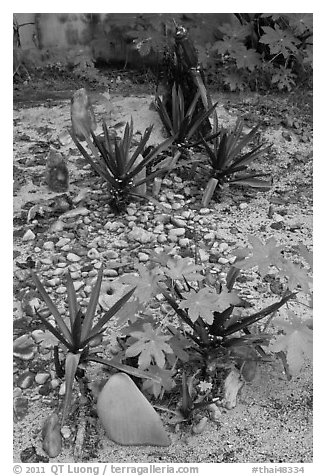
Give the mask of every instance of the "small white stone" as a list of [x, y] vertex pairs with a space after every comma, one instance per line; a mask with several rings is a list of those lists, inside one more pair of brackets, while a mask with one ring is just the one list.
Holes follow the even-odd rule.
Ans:
[[58, 242], [56, 244], [57, 247], [62, 247], [68, 244], [69, 242], [70, 244], [71, 239], [69, 238], [60, 238]]
[[224, 252], [224, 251], [228, 250], [229, 246], [228, 243], [224, 242], [220, 243], [220, 244], [218, 248], [220, 252]]
[[67, 426], [63, 426], [60, 431], [63, 438], [65, 439], [69, 439], [71, 435], [71, 431], [69, 427]]
[[273, 216], [273, 220], [276, 222], [282, 222], [284, 221], [284, 217], [276, 213]]
[[54, 278], [49, 280], [48, 279], [47, 284], [52, 287], [56, 286], [60, 283], [60, 279], [58, 278]]
[[140, 262], [145, 262], [149, 260], [149, 256], [145, 253], [142, 252], [138, 253], [138, 257]]
[[73, 282], [73, 284], [75, 291], [77, 291], [83, 287], [84, 283], [81, 281], [77, 281]]
[[66, 391], [66, 382], [63, 382], [60, 387], [59, 391], [59, 395], [61, 396], [65, 395]]
[[173, 235], [179, 237], [184, 235], [186, 231], [185, 228], [174, 228], [169, 231], [169, 235]]
[[213, 232], [209, 232], [211, 233], [207, 233], [204, 235], [204, 239], [207, 240], [213, 240], [215, 237], [215, 233]]
[[49, 373], [38, 373], [35, 377], [35, 382], [40, 385], [44, 384], [48, 379], [49, 379], [50, 375]]
[[44, 250], [49, 250], [49, 251], [53, 250], [55, 245], [54, 244], [52, 241], [47, 241], [49, 242], [45, 242], [43, 245]]
[[52, 263], [52, 259], [50, 258], [43, 258], [39, 260], [41, 261], [40, 262], [43, 264], [47, 265], [51, 265]]
[[162, 234], [158, 236], [157, 241], [162, 244], [166, 242], [167, 240], [167, 238], [165, 234]]
[[51, 380], [51, 385], [52, 389], [54, 389], [58, 387], [59, 385], [60, 387], [60, 383], [61, 383], [59, 379], [54, 378], [54, 379]]
[[190, 243], [190, 239], [188, 238], [180, 238], [179, 241], [179, 245], [182, 247], [188, 247]]
[[90, 258], [91, 260], [96, 259], [98, 259], [100, 255], [96, 248], [92, 248], [88, 251], [87, 255], [89, 259]]
[[57, 288], [56, 291], [57, 294], [64, 294], [66, 292], [66, 288], [65, 286], [61, 286]]
[[223, 264], [227, 264], [229, 261], [227, 258], [221, 257], [218, 259], [218, 263]]
[[208, 208], [201, 208], [199, 211], [200, 214], [202, 215], [206, 215], [210, 213], [212, 211]]
[[248, 207], [248, 203], [244, 202], [242, 202], [241, 204], [240, 202], [239, 208], [242, 210], [246, 209]]
[[109, 277], [116, 277], [118, 276], [118, 272], [114, 269], [106, 269], [105, 271], [104, 269], [103, 275]]
[[36, 235], [31, 231], [33, 230], [28, 229], [24, 235], [22, 239], [24, 241], [31, 241], [35, 239], [36, 237]]
[[80, 261], [81, 257], [73, 253], [68, 253], [67, 258], [68, 261], [72, 262], [76, 262]]
[[67, 265], [67, 263], [61, 262], [60, 261], [57, 265], [58, 268], [65, 268]]

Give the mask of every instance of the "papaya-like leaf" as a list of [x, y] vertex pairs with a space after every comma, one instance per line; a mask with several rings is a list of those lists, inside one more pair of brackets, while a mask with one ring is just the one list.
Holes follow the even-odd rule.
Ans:
[[173, 354], [173, 351], [171, 347], [168, 343], [172, 336], [167, 335], [161, 332], [160, 328], [154, 329], [151, 323], [148, 322], [143, 324], [141, 331], [130, 332], [130, 335], [137, 340], [126, 349], [126, 357], [133, 357], [139, 355], [138, 360], [138, 365], [140, 369], [147, 369], [153, 361], [159, 368], [163, 368], [165, 363], [165, 353]]
[[305, 321], [301, 319], [293, 313], [288, 311], [288, 320], [278, 320], [274, 323], [283, 329], [284, 334], [276, 336], [269, 346], [269, 350], [277, 353], [281, 352], [285, 353], [289, 371], [292, 377], [298, 375], [304, 363], [305, 358], [312, 359], [313, 341], [313, 331], [307, 327]]

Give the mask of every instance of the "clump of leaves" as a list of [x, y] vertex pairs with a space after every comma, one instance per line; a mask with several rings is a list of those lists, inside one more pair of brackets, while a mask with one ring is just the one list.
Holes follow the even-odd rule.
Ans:
[[[267, 275], [271, 266], [277, 269], [279, 276], [286, 278], [287, 282], [287, 289], [292, 292], [298, 290], [308, 295], [311, 294], [311, 290], [312, 280], [306, 269], [286, 259], [283, 254], [284, 250], [284, 246], [277, 246], [275, 238], [269, 238], [264, 245], [257, 237], [251, 235], [247, 238], [253, 249], [243, 248], [238, 250], [237, 254], [239, 258], [233, 266], [245, 270], [257, 267], [259, 274], [263, 278]], [[274, 324], [280, 329], [282, 333], [276, 336], [271, 342], [269, 346], [269, 350], [278, 353], [282, 359], [288, 377], [298, 374], [304, 362], [304, 356], [311, 357], [312, 353], [312, 331], [309, 321], [300, 319], [291, 310], [287, 310], [288, 320], [280, 319], [274, 320]], [[302, 243], [297, 249], [311, 270], [312, 270], [312, 254]]]
[[165, 105], [158, 95], [156, 99], [156, 108], [159, 114], [164, 127], [168, 135], [173, 138], [174, 145], [181, 149], [190, 147], [193, 145], [195, 136], [198, 135], [204, 122], [208, 119], [215, 109], [218, 103], [216, 103], [206, 110], [195, 113], [196, 107], [199, 99], [202, 95], [202, 92], [198, 89], [188, 109], [185, 111], [185, 103], [182, 88], [174, 83], [172, 90], [172, 111], [170, 116]]
[[[66, 384], [66, 390], [62, 418], [62, 423], [67, 415], [71, 404], [73, 384], [77, 371], [79, 365], [92, 361], [97, 362], [102, 364], [141, 378], [151, 378], [151, 375], [140, 370], [120, 363], [114, 359], [108, 360], [98, 356], [99, 349], [92, 348], [92, 344], [101, 338], [108, 322], [127, 302], [134, 292], [135, 288], [133, 288], [129, 291], [120, 299], [102, 316], [94, 323], [103, 274], [103, 266], [99, 271], [97, 280], [94, 286], [85, 315], [82, 312], [78, 304], [76, 293], [70, 273], [68, 272], [66, 277], [67, 281], [67, 287], [69, 318], [70, 325], [66, 324], [59, 311], [36, 274], [32, 271], [32, 276], [37, 289], [51, 313], [56, 323], [56, 327], [51, 324], [47, 319], [37, 312], [38, 317], [49, 331], [51, 332], [66, 349], [64, 372]], [[60, 365], [57, 359], [56, 363], [57, 369]]]
[[291, 91], [296, 84], [306, 75], [311, 73], [312, 63], [312, 14], [306, 13], [299, 14], [293, 13], [253, 14], [235, 14], [239, 22], [228, 23], [218, 27], [224, 37], [214, 43], [211, 48], [212, 51], [217, 51], [224, 64], [224, 83], [232, 90], [243, 90], [249, 85], [252, 89], [263, 88], [270, 88], [276, 85], [279, 90]]
[[89, 154], [76, 137], [72, 130], [71, 135], [77, 147], [94, 171], [108, 183], [111, 197], [110, 204], [115, 211], [120, 211], [132, 196], [146, 198], [146, 195], [139, 193], [139, 189], [142, 185], [147, 184], [153, 179], [163, 172], [161, 169], [157, 170], [146, 176], [146, 167], [150, 166], [159, 154], [169, 148], [174, 140], [170, 138], [151, 150], [144, 158], [143, 155], [147, 143], [153, 128], [153, 126], [148, 127], [145, 131], [143, 136], [135, 150], [131, 153], [132, 140], [133, 136], [133, 122], [131, 118], [131, 123], [126, 124], [122, 139], [110, 137], [106, 124], [103, 121], [103, 127], [104, 139], [102, 140], [92, 132], [92, 141], [86, 136], [87, 143], [93, 155]]
[[235, 184], [268, 189], [271, 187], [271, 180], [264, 180], [260, 178], [268, 176], [264, 173], [247, 172], [248, 166], [252, 162], [270, 149], [271, 146], [264, 147], [267, 143], [261, 143], [250, 150], [246, 152], [242, 152], [256, 136], [259, 126], [254, 127], [248, 134], [243, 135], [243, 130], [244, 124], [242, 119], [239, 117], [233, 130], [230, 132], [222, 128], [218, 136], [212, 139], [212, 147], [210, 147], [206, 139], [202, 137], [202, 143], [207, 154], [211, 168], [211, 177], [204, 192], [203, 199], [203, 203], [206, 207], [213, 195], [216, 187], [220, 187], [225, 183]]
[[[253, 248], [252, 257], [247, 249], [242, 249], [237, 252], [237, 260], [229, 270], [224, 284], [201, 264], [195, 264], [191, 258], [173, 258], [165, 253], [153, 254], [149, 267], [142, 265], [138, 268], [139, 276], [130, 275], [121, 278], [122, 283], [136, 287], [131, 304], [130, 314], [123, 317], [124, 326], [121, 331], [125, 338], [117, 357], [123, 363], [131, 360], [140, 369], [149, 371], [161, 378], [160, 382], [146, 381], [143, 387], [158, 397], [162, 397], [164, 392], [172, 389], [180, 372], [190, 366], [200, 370], [200, 380], [211, 384], [217, 369], [230, 369], [230, 364], [238, 368], [245, 379], [249, 378], [258, 361], [268, 361], [272, 360], [271, 351], [287, 359], [287, 352], [290, 351], [288, 366], [292, 373], [296, 371], [291, 363], [293, 350], [288, 348], [294, 341], [286, 339], [269, 347], [273, 334], [266, 330], [280, 309], [296, 297], [298, 290], [309, 293], [309, 275], [305, 270], [283, 258], [283, 246], [278, 246], [274, 238], [269, 239], [265, 245], [255, 238], [249, 236]], [[263, 278], [275, 265], [282, 277], [286, 277], [283, 293], [280, 300], [251, 314], [243, 309], [249, 306], [238, 294], [234, 286], [241, 269], [251, 269], [257, 267]], [[163, 297], [170, 306], [176, 320], [156, 320], [152, 313], [148, 311], [149, 303], [157, 298], [161, 302]], [[188, 409], [190, 414], [194, 402], [198, 402], [195, 395], [191, 400], [184, 399], [183, 419], [187, 418]], [[299, 251], [309, 265], [311, 258], [307, 249], [301, 247]], [[215, 395], [209, 391], [201, 404], [212, 402]], [[265, 320], [264, 330], [254, 324]], [[308, 350], [304, 348], [302, 352], [308, 355]]]

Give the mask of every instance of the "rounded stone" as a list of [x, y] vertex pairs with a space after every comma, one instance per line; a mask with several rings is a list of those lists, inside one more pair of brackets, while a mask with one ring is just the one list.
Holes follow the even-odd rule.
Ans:
[[31, 241], [35, 239], [36, 237], [36, 236], [33, 232], [32, 230], [28, 229], [23, 236], [22, 240], [25, 241]]
[[100, 255], [96, 248], [92, 248], [88, 251], [87, 255], [89, 259], [90, 258], [91, 260], [96, 259], [98, 259]]
[[80, 261], [81, 257], [77, 255], [74, 253], [68, 253], [67, 258], [68, 261], [71, 262], [76, 262]]
[[101, 423], [110, 439], [121, 445], [143, 445], [166, 446], [170, 446], [170, 441], [159, 416], [152, 406], [138, 388], [129, 376], [123, 373], [117, 373], [110, 377], [110, 378], [103, 388], [98, 397], [97, 406], [97, 412]]
[[50, 374], [48, 373], [38, 373], [35, 377], [35, 382], [40, 385], [42, 385], [50, 378]]
[[186, 231], [185, 228], [174, 228], [169, 231], [169, 234], [172, 235], [179, 237], [184, 235]]

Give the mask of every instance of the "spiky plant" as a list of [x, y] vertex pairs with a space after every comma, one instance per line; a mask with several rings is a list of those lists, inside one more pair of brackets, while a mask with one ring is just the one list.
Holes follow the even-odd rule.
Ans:
[[198, 101], [202, 94], [200, 90], [197, 91], [187, 111], [185, 108], [185, 104], [183, 92], [180, 86], [177, 88], [175, 83], [172, 89], [172, 112], [170, 116], [166, 107], [158, 95], [156, 98], [156, 109], [160, 117], [164, 127], [168, 135], [173, 138], [173, 144], [180, 148], [188, 148], [192, 146], [194, 142], [194, 140], [198, 138], [204, 121], [208, 119], [215, 109], [218, 103], [216, 103], [206, 110], [201, 110], [199, 113], [195, 114], [195, 112]]
[[203, 196], [203, 203], [207, 205], [215, 191], [216, 187], [221, 186], [226, 182], [236, 184], [268, 189], [271, 187], [271, 180], [265, 180], [261, 178], [269, 175], [265, 173], [248, 172], [248, 165], [270, 149], [270, 145], [264, 148], [267, 143], [262, 143], [247, 152], [243, 152], [244, 148], [249, 146], [250, 142], [254, 139], [260, 126], [254, 127], [247, 135], [242, 135], [244, 124], [242, 119], [239, 117], [233, 130], [229, 132], [223, 128], [212, 140], [212, 148], [209, 144], [209, 141], [202, 137], [201, 142], [208, 157], [211, 168], [209, 181]]
[[133, 121], [131, 118], [131, 122], [126, 124], [122, 139], [110, 137], [107, 126], [103, 120], [103, 132], [104, 136], [103, 141], [92, 132], [92, 142], [86, 134], [86, 140], [92, 155], [88, 153], [78, 140], [73, 131], [70, 132], [75, 144], [86, 160], [90, 164], [94, 171], [108, 183], [110, 192], [110, 204], [115, 211], [120, 211], [132, 196], [137, 196], [146, 197], [145, 193], [140, 193], [139, 189], [142, 185], [147, 184], [153, 179], [162, 173], [161, 169], [155, 171], [146, 176], [146, 167], [150, 166], [158, 155], [167, 149], [172, 144], [173, 139], [169, 138], [154, 148], [143, 158], [143, 154], [152, 131], [153, 126], [146, 128], [142, 138], [133, 152], [131, 153], [132, 140], [133, 136]]
[[129, 299], [133, 293], [135, 288], [132, 289], [128, 292], [120, 299], [94, 324], [94, 321], [100, 292], [103, 273], [103, 266], [99, 271], [97, 280], [93, 289], [85, 315], [84, 316], [78, 304], [76, 293], [70, 273], [68, 272], [66, 277], [67, 281], [67, 293], [70, 325], [68, 326], [63, 319], [59, 311], [37, 276], [34, 272], [31, 273], [37, 289], [51, 313], [56, 323], [56, 327], [38, 312], [38, 317], [49, 331], [63, 344], [67, 351], [65, 358], [65, 372], [66, 390], [62, 418], [62, 422], [65, 420], [71, 403], [73, 384], [79, 365], [90, 361], [97, 362], [102, 364], [141, 378], [155, 378], [148, 372], [144, 372], [138, 369], [125, 365], [114, 359], [107, 360], [98, 356], [98, 350], [91, 350], [90, 345], [102, 335], [108, 322], [120, 309]]

